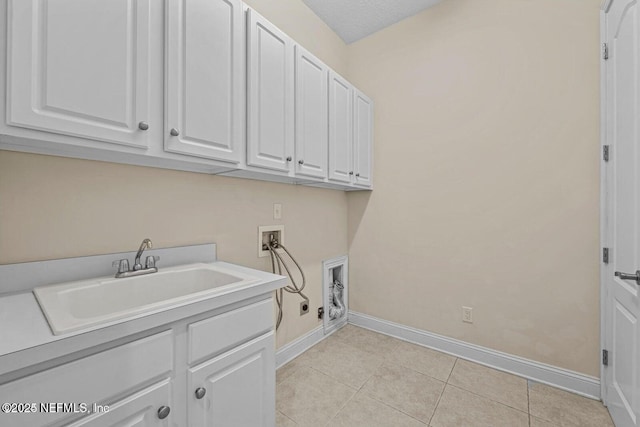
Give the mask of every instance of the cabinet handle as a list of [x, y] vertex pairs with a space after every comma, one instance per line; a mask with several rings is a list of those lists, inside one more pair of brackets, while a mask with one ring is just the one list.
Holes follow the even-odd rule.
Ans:
[[290, 156], [289, 155], [286, 159], [287, 163], [288, 162], [292, 161], [292, 157]]
[[360, 173], [356, 173], [356, 175], [354, 176], [359, 177], [360, 175]]
[[197, 399], [201, 399], [205, 396], [206, 392], [206, 389], [202, 387], [200, 387], [195, 390], [195, 395]]
[[138, 127], [139, 129], [145, 131], [149, 129], [149, 124], [147, 122], [143, 121], [140, 121]]
[[158, 410], [157, 414], [159, 419], [163, 419], [167, 418], [170, 412], [170, 407], [166, 406], [161, 406]]
[[172, 128], [170, 131], [170, 135], [175, 136], [179, 136], [180, 133], [179, 129], [175, 128]]
[[303, 161], [302, 159], [297, 162], [301, 165], [305, 164], [304, 163], [304, 159]]
[[349, 175], [353, 175], [354, 173], [355, 172], [351, 171], [350, 170]]

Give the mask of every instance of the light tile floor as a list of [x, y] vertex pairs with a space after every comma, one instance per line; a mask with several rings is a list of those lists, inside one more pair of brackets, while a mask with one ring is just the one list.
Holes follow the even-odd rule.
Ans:
[[438, 427], [613, 427], [606, 408], [599, 402], [460, 359], [348, 324], [277, 371], [277, 426], [412, 427], [428, 426]]

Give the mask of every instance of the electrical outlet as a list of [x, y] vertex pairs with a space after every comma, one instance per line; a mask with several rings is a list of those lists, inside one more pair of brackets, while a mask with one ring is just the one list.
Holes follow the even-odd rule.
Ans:
[[282, 204], [278, 203], [275, 203], [273, 206], [273, 219], [281, 219], [282, 217]]
[[308, 299], [304, 299], [300, 304], [300, 314], [301, 316], [307, 314], [309, 311], [309, 301]]
[[473, 317], [472, 312], [473, 308], [463, 306], [462, 309], [462, 321], [468, 323], [473, 323]]

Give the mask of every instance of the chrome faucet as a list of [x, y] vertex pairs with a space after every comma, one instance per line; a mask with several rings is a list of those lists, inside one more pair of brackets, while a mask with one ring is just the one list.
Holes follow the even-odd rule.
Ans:
[[123, 278], [136, 276], [153, 273], [157, 272], [156, 262], [159, 260], [159, 256], [147, 256], [144, 269], [141, 263], [141, 258], [145, 249], [152, 249], [152, 242], [149, 238], [143, 240], [137, 253], [135, 259], [133, 269], [129, 270], [129, 261], [126, 259], [117, 260], [112, 263], [113, 267], [118, 267], [118, 270], [114, 278]]
[[147, 238], [142, 241], [142, 242], [136, 255], [134, 263], [133, 270], [136, 271], [141, 270], [143, 267], [141, 263], [141, 257], [145, 249], [151, 249], [152, 247], [152, 241]]

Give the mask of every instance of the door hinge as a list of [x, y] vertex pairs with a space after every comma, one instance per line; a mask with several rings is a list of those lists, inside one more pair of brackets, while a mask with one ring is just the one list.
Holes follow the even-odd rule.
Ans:
[[603, 148], [603, 159], [606, 163], [607, 162], [609, 161], [610, 153], [610, 146], [608, 145], [604, 145]]
[[602, 251], [602, 261], [603, 263], [608, 264], [609, 262], [609, 248], [603, 248]]
[[608, 350], [603, 349], [602, 352], [602, 363], [604, 366], [608, 366], [609, 362], [609, 354]]
[[608, 60], [609, 58], [609, 50], [608, 45], [607, 43], [603, 43], [602, 48], [602, 56], [604, 60]]

